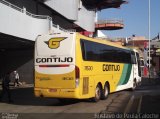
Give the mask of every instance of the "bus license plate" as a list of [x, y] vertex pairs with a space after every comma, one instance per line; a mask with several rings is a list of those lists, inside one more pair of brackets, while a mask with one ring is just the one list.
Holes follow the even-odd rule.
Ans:
[[57, 92], [57, 89], [49, 89], [49, 92]]

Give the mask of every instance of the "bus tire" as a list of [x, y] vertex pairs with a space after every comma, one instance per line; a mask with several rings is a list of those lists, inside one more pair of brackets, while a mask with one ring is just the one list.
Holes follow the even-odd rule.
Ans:
[[104, 100], [108, 98], [109, 92], [109, 87], [107, 83], [104, 85], [104, 90], [102, 91], [102, 95], [101, 99]]
[[101, 84], [98, 84], [95, 91], [95, 97], [92, 98], [93, 103], [94, 102], [98, 102], [101, 98], [102, 93], [102, 89], [100, 85]]

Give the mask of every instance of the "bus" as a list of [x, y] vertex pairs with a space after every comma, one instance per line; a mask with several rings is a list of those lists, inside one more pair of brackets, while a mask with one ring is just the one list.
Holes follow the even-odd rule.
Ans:
[[35, 65], [34, 93], [36, 97], [51, 97], [59, 99], [91, 99], [96, 102], [102, 99], [106, 99], [110, 93], [126, 89], [132, 89], [134, 90], [141, 80], [141, 76], [139, 62], [139, 55], [137, 51], [132, 49], [126, 48], [122, 46], [109, 41], [91, 38], [87, 37], [75, 32], [68, 32], [64, 33], [57, 33], [41, 35], [37, 37], [35, 44], [35, 48], [34, 67]]

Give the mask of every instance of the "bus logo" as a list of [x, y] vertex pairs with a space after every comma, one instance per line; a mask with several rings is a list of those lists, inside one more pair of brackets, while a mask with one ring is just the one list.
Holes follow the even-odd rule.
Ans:
[[45, 41], [45, 42], [48, 46], [50, 49], [56, 49], [60, 46], [60, 42], [68, 37], [57, 37], [49, 39], [49, 41]]

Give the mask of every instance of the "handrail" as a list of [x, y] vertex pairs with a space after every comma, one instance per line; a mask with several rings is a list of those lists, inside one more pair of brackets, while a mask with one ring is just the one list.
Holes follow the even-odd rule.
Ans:
[[26, 10], [25, 8], [21, 8], [9, 2], [4, 0], [0, 0], [0, 2], [4, 4], [4, 5], [8, 5], [7, 6], [12, 8], [23, 13], [27, 13], [25, 14], [34, 18], [45, 19], [53, 20], [52, 19], [50, 16], [44, 15], [36, 15], [31, 13], [27, 11]]
[[[5, 0], [0, 0], [0, 4], [1, 3], [8, 6], [9, 7], [10, 7], [22, 13], [24, 13], [29, 16], [34, 18], [41, 19], [48, 19], [51, 23], [52, 21], [52, 17], [45, 15], [39, 15], [33, 14], [27, 11], [26, 12], [26, 8], [21, 8]], [[66, 32], [74, 32], [77, 30], [73, 29], [67, 30], [63, 28], [59, 27], [60, 26], [52, 23], [52, 27], [58, 28], [63, 31]]]
[[115, 19], [111, 20], [98, 20], [96, 24], [105, 24], [103, 23], [107, 24], [114, 23], [115, 24], [116, 23], [123, 24], [123, 20], [120, 20]]
[[59, 29], [65, 32], [76, 32], [76, 30], [74, 29], [67, 29], [67, 30], [61, 27], [59, 27]]
[[10, 2], [4, 0], [0, 0], [1, 4], [2, 2], [3, 4], [8, 6], [21, 12], [22, 12], [22, 9], [19, 7], [15, 5], [10, 3]]
[[[45, 15], [36, 15], [26, 11], [26, 15], [30, 16], [34, 18], [41, 19], [46, 19], [51, 20], [53, 19], [49, 16]], [[25, 10], [22, 11], [25, 12]]]

